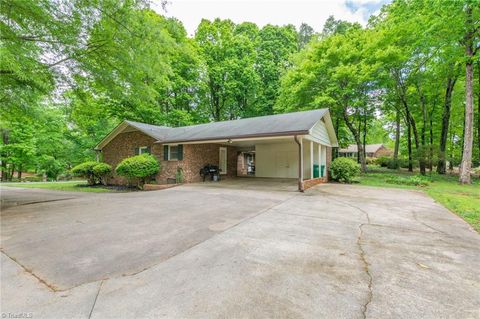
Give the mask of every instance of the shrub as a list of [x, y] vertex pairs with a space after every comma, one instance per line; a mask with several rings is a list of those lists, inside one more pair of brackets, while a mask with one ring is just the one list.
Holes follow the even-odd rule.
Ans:
[[179, 184], [183, 183], [184, 179], [184, 175], [183, 170], [181, 167], [178, 167], [176, 173], [176, 183], [180, 183]]
[[426, 186], [431, 182], [428, 178], [420, 176], [403, 177], [397, 176], [391, 176], [386, 179], [386, 182], [392, 184], [405, 185], [414, 186], [418, 186], [422, 187]]
[[343, 157], [339, 157], [332, 162], [330, 166], [330, 171], [332, 179], [341, 182], [348, 183], [352, 183], [353, 179], [360, 171], [359, 165], [352, 159]]
[[93, 169], [98, 163], [99, 162], [92, 161], [88, 161], [77, 165], [71, 169], [72, 174], [73, 174], [80, 177], [86, 178], [87, 180], [88, 185], [94, 185], [96, 181], [94, 171], [93, 173]]
[[160, 166], [157, 160], [152, 155], [148, 154], [143, 154], [124, 159], [116, 168], [116, 173], [127, 178], [131, 183], [132, 179], [137, 179], [137, 188], [143, 189], [143, 186], [148, 178], [155, 174], [160, 170]]
[[392, 161], [392, 158], [388, 157], [381, 157], [377, 158], [377, 164], [381, 166], [382, 167], [389, 167], [389, 165]]
[[369, 165], [378, 165], [378, 159], [374, 157], [366, 157], [366, 164]]
[[107, 180], [109, 176], [110, 176], [112, 171], [112, 167], [109, 165], [105, 163], [97, 163], [93, 168], [94, 177], [100, 181], [103, 185], [107, 185]]

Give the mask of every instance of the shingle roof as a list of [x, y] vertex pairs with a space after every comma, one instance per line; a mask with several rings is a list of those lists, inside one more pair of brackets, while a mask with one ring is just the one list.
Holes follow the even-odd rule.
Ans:
[[269, 136], [292, 134], [296, 133], [301, 134], [307, 133], [323, 116], [329, 109], [318, 109], [309, 111], [281, 114], [227, 121], [218, 122], [174, 128], [171, 128], [167, 135], [163, 138], [159, 138], [159, 143], [166, 143], [195, 141], [225, 139], [246, 137]]
[[318, 109], [307, 111], [281, 114], [234, 120], [217, 122], [173, 128], [165, 126], [160, 126], [131, 121], [126, 120], [119, 125], [96, 146], [96, 149], [100, 149], [110, 141], [115, 135], [119, 133], [129, 125], [156, 139], [158, 143], [178, 143], [202, 141], [222, 140], [255, 137], [298, 135], [308, 134], [310, 129], [322, 118], [328, 113], [328, 109]]
[[146, 134], [158, 140], [164, 139], [168, 134], [168, 132], [173, 129], [172, 128], [165, 126], [160, 126], [148, 124], [126, 120], [125, 121], [126, 123], [136, 128]]
[[[366, 145], [365, 146], [365, 152], [368, 153], [374, 153], [384, 145], [382, 144], [368, 144]], [[342, 153], [351, 152], [355, 153], [358, 152], [358, 149], [356, 144], [352, 144], [347, 147], [348, 148], [340, 149], [339, 148], [339, 152]]]

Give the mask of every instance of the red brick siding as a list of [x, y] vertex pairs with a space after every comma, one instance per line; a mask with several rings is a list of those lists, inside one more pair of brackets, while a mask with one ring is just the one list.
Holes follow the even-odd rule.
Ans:
[[[208, 164], [219, 165], [219, 148], [223, 145], [217, 144], [189, 144], [183, 145], [183, 160], [177, 161], [164, 161], [163, 145], [154, 143], [155, 139], [137, 131], [135, 132], [122, 133], [118, 135], [102, 149], [103, 161], [109, 164], [114, 168], [124, 159], [135, 155], [135, 148], [143, 146], [149, 146], [153, 155], [158, 159], [161, 165], [161, 169], [155, 178], [158, 184], [162, 184], [166, 183], [168, 178], [174, 178], [178, 167], [182, 168], [184, 172], [184, 181], [188, 183], [202, 181], [199, 172], [202, 167]], [[230, 146], [225, 146], [227, 149], [227, 173], [226, 177], [232, 177], [236, 176], [237, 168], [237, 148]], [[109, 182], [115, 184], [126, 184], [127, 180], [115, 174]]]

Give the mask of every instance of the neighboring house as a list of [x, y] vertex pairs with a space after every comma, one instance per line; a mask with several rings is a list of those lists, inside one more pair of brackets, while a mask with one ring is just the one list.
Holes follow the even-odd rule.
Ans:
[[[367, 157], [372, 157], [376, 158], [384, 156], [390, 156], [392, 155], [392, 151], [384, 146], [383, 144], [367, 144], [369, 145], [365, 145], [365, 152]], [[338, 151], [338, 155], [344, 157], [357, 158], [358, 154], [358, 149], [356, 144], [352, 144], [347, 147], [348, 148], [340, 149]]]
[[[169, 179], [174, 179], [178, 167], [182, 168], [184, 173], [184, 181], [188, 183], [201, 181], [199, 170], [208, 164], [219, 166], [222, 176], [226, 178], [247, 175], [258, 177], [283, 178], [297, 178], [300, 190], [327, 180], [327, 173], [331, 158], [331, 149], [338, 146], [328, 108], [310, 111], [290, 113], [172, 128], [129, 121], [124, 121], [119, 125], [94, 148], [102, 155], [103, 161], [115, 167], [124, 159], [137, 154], [150, 153], [156, 157], [161, 164], [161, 171], [155, 176], [157, 183], [167, 183]], [[114, 175], [110, 182], [120, 184], [127, 182], [122, 178]], [[324, 169], [323, 176], [316, 176], [321, 175], [322, 165]]]

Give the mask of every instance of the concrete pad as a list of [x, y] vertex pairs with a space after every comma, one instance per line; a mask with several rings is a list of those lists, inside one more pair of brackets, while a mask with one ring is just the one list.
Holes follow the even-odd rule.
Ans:
[[[250, 191], [238, 194], [233, 190], [222, 190], [221, 194], [216, 189], [206, 190], [185, 186], [160, 191], [127, 193], [94, 194], [62, 201], [48, 202], [12, 207], [2, 211], [1, 235], [2, 251], [9, 256], [13, 256], [19, 262], [57, 290], [64, 290], [90, 282], [117, 276], [136, 273], [173, 256], [248, 218], [281, 201], [281, 195], [262, 196]], [[9, 196], [9, 190], [5, 189], [2, 195]]]
[[[252, 181], [236, 182], [227, 187], [195, 185], [183, 186], [167, 190], [124, 194], [96, 194], [92, 197], [14, 207], [2, 211], [2, 311], [31, 311], [35, 318], [84, 317], [87, 312], [93, 318], [239, 318], [463, 318], [480, 318], [480, 236], [458, 217], [422, 193], [402, 190], [331, 184], [319, 185], [302, 194], [281, 190], [281, 184], [274, 192], [255, 187]], [[60, 287], [83, 282], [78, 287], [56, 292], [34, 278], [39, 273]], [[24, 289], [11, 293], [12, 287], [27, 282]], [[31, 263], [35, 265], [32, 273], [25, 271]]]

